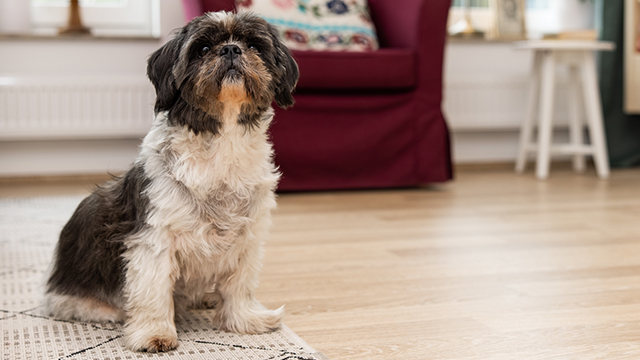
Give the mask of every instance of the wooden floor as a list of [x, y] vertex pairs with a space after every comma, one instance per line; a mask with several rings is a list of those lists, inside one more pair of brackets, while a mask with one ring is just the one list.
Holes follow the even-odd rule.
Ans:
[[[537, 181], [531, 172], [519, 177], [510, 170], [468, 170], [458, 172], [455, 182], [431, 188], [408, 190], [281, 194], [266, 254], [258, 298], [271, 309], [286, 303], [286, 323], [306, 341], [332, 359], [640, 359], [640, 169], [615, 171], [608, 181], [598, 180], [593, 172], [578, 176], [567, 170], [553, 170], [548, 182]], [[91, 178], [64, 182], [0, 182], [0, 196], [33, 195], [87, 192]]]

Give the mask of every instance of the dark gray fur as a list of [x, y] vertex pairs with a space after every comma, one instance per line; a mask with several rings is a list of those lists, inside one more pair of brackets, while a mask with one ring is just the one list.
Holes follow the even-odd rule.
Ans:
[[124, 240], [127, 236], [140, 230], [145, 221], [149, 201], [144, 192], [149, 183], [141, 164], [136, 164], [123, 176], [115, 179], [98, 188], [80, 203], [76, 210], [61, 232], [55, 255], [55, 263], [47, 285], [47, 292], [84, 297], [90, 296], [109, 304], [116, 305], [116, 299], [120, 298], [124, 276], [124, 263], [121, 256], [125, 249]]

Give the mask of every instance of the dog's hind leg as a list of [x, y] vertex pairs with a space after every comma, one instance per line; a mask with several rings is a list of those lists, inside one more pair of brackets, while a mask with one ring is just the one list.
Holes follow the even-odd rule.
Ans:
[[95, 322], [122, 322], [124, 319], [124, 313], [122, 309], [119, 309], [95, 298], [89, 297], [82, 297], [70, 295], [61, 295], [53, 293], [47, 293], [45, 300], [45, 306], [47, 314], [59, 319], [75, 320]]

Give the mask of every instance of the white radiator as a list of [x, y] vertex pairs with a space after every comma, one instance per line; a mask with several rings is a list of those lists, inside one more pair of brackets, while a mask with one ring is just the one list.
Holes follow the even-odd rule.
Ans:
[[150, 127], [153, 117], [154, 89], [146, 78], [135, 76], [87, 76], [65, 77], [0, 76], [0, 140], [96, 139], [143, 137]]
[[[515, 130], [519, 129], [525, 116], [529, 80], [528, 76], [485, 74], [475, 74], [471, 76], [451, 75], [446, 79], [444, 86], [444, 99], [443, 108], [452, 131], [468, 131]], [[554, 120], [555, 125], [564, 126], [568, 124], [568, 86], [565, 78], [560, 78], [555, 89]]]

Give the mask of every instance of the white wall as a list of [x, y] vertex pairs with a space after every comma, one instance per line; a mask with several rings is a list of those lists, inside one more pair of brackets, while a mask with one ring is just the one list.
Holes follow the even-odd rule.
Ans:
[[[523, 116], [531, 58], [530, 52], [514, 50], [512, 44], [496, 42], [468, 42], [456, 40], [448, 44], [445, 61], [444, 109], [452, 131], [454, 162], [482, 162], [513, 161], [516, 155], [519, 124]], [[162, 36], [161, 40], [104, 40], [38, 39], [16, 40], [0, 39], [0, 76], [8, 74], [30, 76], [108, 77], [125, 76], [144, 79], [147, 57], [161, 45], [172, 30], [183, 25], [183, 15], [179, 0], [161, 0]], [[115, 172], [126, 169], [136, 156], [141, 138], [137, 137], [126, 139], [92, 141], [82, 140], [50, 141], [0, 141], [0, 176], [12, 176], [46, 174], [93, 173], [107, 170]], [[559, 115], [563, 117], [563, 104], [560, 100]]]
[[159, 40], [154, 39], [142, 40], [136, 39], [108, 40], [102, 39], [96, 40], [77, 38], [22, 39], [0, 38], [0, 74], [15, 73], [20, 74], [55, 75], [67, 74], [71, 76], [87, 74], [93, 75], [128, 74], [144, 76], [146, 71], [146, 61], [148, 56], [160, 46], [173, 30], [185, 24], [180, 0], [161, 0], [161, 36]]
[[479, 162], [495, 162], [514, 161], [517, 152], [519, 127], [524, 111], [528, 80], [532, 57], [531, 53], [524, 51], [515, 51], [511, 43], [450, 40], [445, 53], [444, 88], [444, 101], [443, 108], [452, 133], [453, 155], [454, 161], [458, 163]]
[[[525, 107], [533, 55], [529, 50], [515, 50], [512, 43], [504, 42], [480, 42], [453, 40], [448, 43], [445, 58], [444, 104], [443, 108], [452, 133], [454, 161], [458, 163], [497, 162], [514, 162], [518, 147], [519, 127], [525, 115]], [[564, 141], [568, 119], [566, 75], [566, 69], [559, 67], [558, 72], [554, 119], [554, 124], [561, 125], [554, 137], [560, 141]]]
[[[173, 30], [183, 25], [184, 20], [181, 2], [176, 0], [161, 0], [161, 38], [144, 40], [66, 39], [20, 39], [0, 38], [0, 76], [50, 77], [54, 78], [65, 77], [76, 79], [90, 79], [125, 77], [144, 79], [146, 75], [146, 62], [149, 55], [163, 44]], [[135, 159], [141, 139], [137, 137], [123, 139], [101, 140], [22, 141], [0, 140], [0, 176], [48, 175], [93, 173], [116, 172], [126, 169]]]

